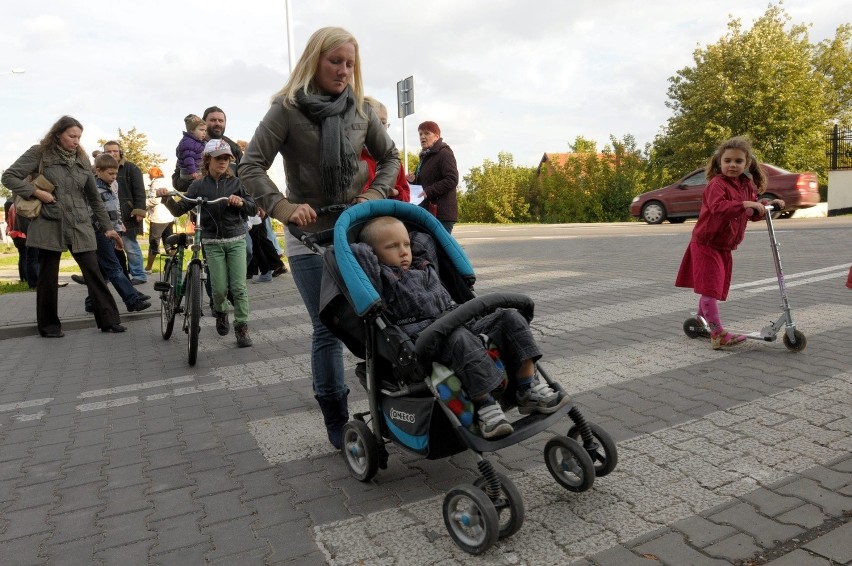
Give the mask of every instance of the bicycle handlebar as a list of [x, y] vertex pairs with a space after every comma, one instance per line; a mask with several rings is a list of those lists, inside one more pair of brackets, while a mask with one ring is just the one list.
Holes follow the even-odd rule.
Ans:
[[187, 197], [185, 193], [181, 193], [176, 191], [172, 191], [162, 196], [177, 196], [182, 199], [187, 200], [196, 204], [210, 204], [217, 203], [223, 201], [227, 201], [229, 198], [229, 196], [224, 196], [213, 199], [209, 199], [205, 197], [200, 196], [196, 197]]

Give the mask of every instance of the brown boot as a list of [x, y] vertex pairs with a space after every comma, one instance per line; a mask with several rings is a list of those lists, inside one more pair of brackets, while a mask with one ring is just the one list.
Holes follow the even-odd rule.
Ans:
[[158, 255], [156, 251], [153, 252], [149, 250], [146, 267], [145, 268], [146, 273], [151, 273], [157, 255]]
[[248, 328], [246, 323], [238, 323], [234, 325], [234, 329], [237, 340], [238, 345], [240, 348], [249, 347], [253, 345], [253, 343], [248, 333]]

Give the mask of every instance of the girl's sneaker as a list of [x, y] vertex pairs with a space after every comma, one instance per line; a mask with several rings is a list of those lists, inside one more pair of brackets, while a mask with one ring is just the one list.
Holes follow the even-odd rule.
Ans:
[[478, 423], [482, 437], [487, 438], [493, 438], [510, 434], [515, 431], [512, 426], [508, 421], [498, 403], [492, 403], [482, 406], [477, 410], [478, 418]]
[[558, 392], [553, 389], [547, 384], [538, 382], [534, 384], [525, 391], [517, 393], [517, 401], [519, 414], [529, 414], [535, 412], [551, 414], [570, 402], [570, 400], [567, 394]]
[[734, 346], [746, 340], [745, 335], [735, 335], [720, 328], [714, 330], [711, 334], [711, 348], [714, 350], [718, 350], [726, 346]]

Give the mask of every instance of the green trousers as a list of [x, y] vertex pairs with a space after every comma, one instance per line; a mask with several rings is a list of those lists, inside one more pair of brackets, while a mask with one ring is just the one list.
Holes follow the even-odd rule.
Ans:
[[230, 287], [234, 308], [234, 324], [246, 323], [249, 315], [249, 304], [246, 283], [247, 262], [246, 251], [246, 239], [224, 243], [205, 243], [204, 248], [208, 264], [214, 308], [221, 313], [229, 311], [227, 295]]

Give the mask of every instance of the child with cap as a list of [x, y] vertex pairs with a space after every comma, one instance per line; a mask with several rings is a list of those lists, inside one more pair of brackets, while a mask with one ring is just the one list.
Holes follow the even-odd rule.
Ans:
[[205, 121], [197, 115], [189, 114], [184, 119], [186, 128], [176, 150], [181, 180], [196, 180], [202, 177], [201, 167], [207, 134], [207, 126]]
[[222, 336], [229, 334], [230, 324], [228, 318], [229, 303], [228, 296], [229, 288], [234, 309], [234, 330], [239, 347], [252, 346], [247, 325], [249, 305], [246, 283], [246, 222], [248, 218], [257, 214], [257, 207], [254, 200], [248, 195], [239, 179], [232, 174], [229, 165], [234, 158], [229, 144], [223, 139], [209, 140], [204, 148], [202, 167], [203, 177], [190, 185], [183, 200], [176, 201], [167, 196], [170, 191], [166, 188], [157, 189], [156, 193], [175, 217], [185, 214], [195, 206], [193, 199], [199, 196], [211, 200], [221, 197], [228, 197], [228, 201], [205, 205], [199, 220], [202, 231], [202, 243], [209, 270], [217, 332]]

